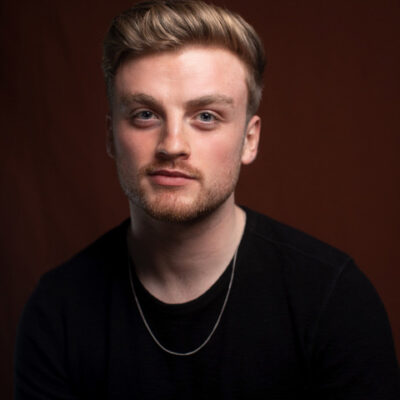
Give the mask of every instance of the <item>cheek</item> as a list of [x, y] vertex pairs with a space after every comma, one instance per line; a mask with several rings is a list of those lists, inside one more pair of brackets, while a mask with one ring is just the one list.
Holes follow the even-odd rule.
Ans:
[[115, 137], [115, 148], [117, 157], [125, 159], [125, 162], [132, 164], [140, 164], [142, 160], [145, 161], [153, 156], [153, 141], [150, 135], [138, 134], [128, 129], [121, 129], [116, 131], [117, 133]]
[[208, 144], [202, 143], [197, 145], [199, 152], [198, 162], [205, 168], [209, 170], [211, 176], [216, 176], [223, 175], [229, 171], [235, 170], [240, 163], [241, 155], [242, 143], [241, 139], [236, 136], [235, 140], [232, 140], [232, 135], [227, 137], [231, 140], [226, 140], [226, 137], [222, 138], [222, 135], [221, 138], [217, 138], [207, 143]]

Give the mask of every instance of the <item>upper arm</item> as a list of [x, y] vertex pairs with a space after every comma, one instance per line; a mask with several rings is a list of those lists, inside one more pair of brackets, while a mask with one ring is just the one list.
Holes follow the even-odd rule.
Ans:
[[389, 322], [383, 305], [373, 286], [351, 261], [344, 269], [337, 282], [322, 312], [317, 326], [312, 353], [312, 379], [314, 383], [314, 391], [323, 399], [358, 399], [363, 400], [382, 399], [387, 400], [400, 398], [399, 379], [399, 374]]
[[63, 324], [62, 311], [57, 303], [56, 298], [49, 287], [41, 281], [35, 291], [30, 298], [23, 311], [18, 329], [15, 352], [15, 399], [19, 400], [28, 399], [55, 399], [72, 400], [77, 398], [74, 394], [69, 379], [66, 358], [66, 350]]

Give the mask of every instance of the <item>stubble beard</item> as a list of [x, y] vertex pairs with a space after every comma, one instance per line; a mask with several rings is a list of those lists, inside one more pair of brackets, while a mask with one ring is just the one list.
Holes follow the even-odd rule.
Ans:
[[[189, 169], [190, 173], [196, 177], [196, 182], [193, 182], [194, 185], [200, 185], [200, 189], [195, 190], [197, 193], [193, 196], [182, 193], [183, 188], [179, 187], [156, 187], [150, 195], [142, 181], [145, 180], [149, 170], [156, 168], [154, 165], [143, 168], [134, 176], [130, 173], [130, 168], [123, 164], [117, 162], [117, 169], [119, 181], [122, 189], [131, 204], [143, 210], [147, 215], [156, 220], [170, 223], [189, 224], [201, 220], [215, 211], [229, 198], [234, 191], [239, 177], [240, 169], [240, 162], [235, 163], [233, 168], [227, 171], [223, 181], [216, 180], [205, 186], [204, 176], [197, 170]], [[187, 167], [179, 169], [187, 171]]]

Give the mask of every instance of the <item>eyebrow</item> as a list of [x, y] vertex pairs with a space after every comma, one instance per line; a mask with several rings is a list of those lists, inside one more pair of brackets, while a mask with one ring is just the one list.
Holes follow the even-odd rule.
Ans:
[[160, 106], [158, 101], [152, 96], [142, 93], [137, 93], [133, 94], [126, 94], [121, 97], [121, 102], [123, 106], [128, 107], [132, 105], [134, 103], [138, 103], [149, 106], [153, 108], [159, 108]]
[[[207, 95], [187, 101], [186, 106], [190, 108], [203, 107], [207, 106], [211, 104], [221, 104], [231, 106], [234, 104], [234, 100], [230, 97], [225, 95], [215, 94], [210, 94], [212, 95]], [[126, 94], [122, 96], [121, 101], [122, 105], [127, 107], [135, 103], [143, 104], [156, 109], [161, 108], [160, 103], [152, 96], [148, 95], [144, 93], [137, 93], [133, 94]]]
[[204, 107], [211, 104], [222, 104], [226, 105], [233, 106], [234, 102], [232, 98], [224, 95], [217, 94], [215, 95], [207, 95], [191, 100], [188, 101], [187, 104], [190, 107]]

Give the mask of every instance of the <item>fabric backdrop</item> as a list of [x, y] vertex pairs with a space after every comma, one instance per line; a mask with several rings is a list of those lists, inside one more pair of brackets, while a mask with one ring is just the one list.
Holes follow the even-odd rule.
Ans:
[[[400, 229], [399, 157], [400, 143], [400, 80], [400, 4], [398, 0], [338, 0], [334, 2], [292, 0], [215, 1], [236, 10], [252, 23], [263, 39], [269, 59], [263, 102], [259, 112], [263, 119], [261, 147], [257, 162], [243, 170], [237, 194], [239, 202], [314, 235], [351, 254], [378, 290], [387, 308], [398, 351], [400, 347], [399, 249]], [[112, 17], [132, 4], [126, 0], [100, 1], [3, 1], [0, 6], [0, 86], [1, 90], [0, 177], [1, 226], [0, 255], [0, 325], [1, 345], [0, 384], [1, 398], [12, 398], [12, 357], [17, 323], [23, 306], [41, 274], [62, 262], [128, 215], [127, 203], [118, 186], [112, 161], [105, 155], [105, 117], [107, 106], [100, 65], [102, 39]]]

